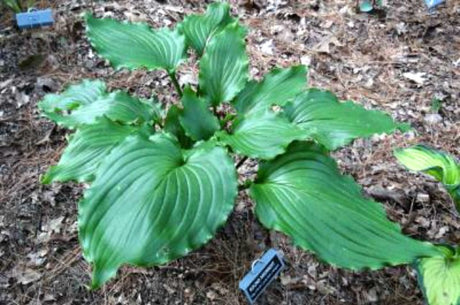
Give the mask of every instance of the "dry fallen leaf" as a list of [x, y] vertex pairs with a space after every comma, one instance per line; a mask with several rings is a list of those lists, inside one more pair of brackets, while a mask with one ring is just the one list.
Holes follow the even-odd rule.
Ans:
[[423, 72], [408, 72], [403, 74], [404, 77], [420, 85], [423, 85], [426, 80], [427, 79], [423, 77], [427, 74]]
[[273, 55], [274, 53], [273, 51], [274, 47], [273, 40], [271, 39], [266, 41], [260, 45], [260, 50], [265, 54], [269, 55]]
[[12, 277], [16, 279], [18, 283], [25, 285], [29, 284], [36, 281], [40, 279], [41, 276], [40, 273], [32, 269], [23, 267], [24, 266], [18, 266], [13, 269], [12, 273]]
[[329, 36], [331, 37], [327, 37], [315, 46], [313, 47], [313, 51], [315, 51], [321, 53], [330, 53], [330, 44], [340, 47], [344, 45], [334, 36]]

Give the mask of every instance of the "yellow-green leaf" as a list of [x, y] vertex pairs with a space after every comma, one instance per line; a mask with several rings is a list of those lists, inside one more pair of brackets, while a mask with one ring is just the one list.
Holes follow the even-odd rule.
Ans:
[[442, 151], [432, 148], [428, 146], [419, 144], [408, 148], [395, 150], [394, 154], [400, 163], [401, 163], [410, 170], [422, 172], [433, 177], [444, 185], [446, 189], [452, 197], [456, 205], [458, 211], [460, 212], [460, 165], [454, 157]]
[[439, 256], [427, 258], [423, 258], [416, 261], [415, 265], [418, 272], [419, 283], [422, 289], [428, 305], [460, 305], [460, 255], [459, 248], [455, 250], [447, 256]]

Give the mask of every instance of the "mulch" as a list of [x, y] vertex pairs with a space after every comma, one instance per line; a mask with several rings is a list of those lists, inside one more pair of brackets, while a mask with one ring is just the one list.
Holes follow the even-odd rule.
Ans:
[[[122, 88], [148, 99], [154, 92], [162, 103], [169, 104], [172, 88], [165, 72], [115, 71], [91, 50], [85, 37], [81, 13], [92, 10], [97, 15], [135, 21], [146, 21], [154, 27], [172, 26], [186, 14], [204, 11], [205, 1], [181, 1], [125, 0], [114, 1], [38, 0], [38, 7], [53, 7], [57, 23], [52, 28], [18, 31], [13, 26], [12, 15], [4, 9], [0, 16], [0, 304], [246, 304], [237, 284], [255, 258], [273, 245], [283, 251], [290, 267], [262, 296], [257, 304], [423, 304], [423, 297], [417, 286], [415, 271], [409, 266], [387, 268], [377, 271], [352, 272], [331, 267], [317, 260], [314, 255], [293, 247], [289, 239], [281, 234], [266, 231], [257, 223], [252, 212], [253, 204], [244, 191], [239, 195], [235, 210], [227, 224], [207, 246], [165, 266], [145, 269], [124, 266], [115, 279], [98, 291], [88, 291], [90, 267], [83, 259], [78, 243], [76, 205], [85, 185], [71, 184], [40, 185], [39, 179], [49, 166], [57, 162], [66, 142], [67, 131], [40, 117], [35, 104], [47, 93], [60, 91], [66, 84], [86, 78], [102, 78], [113, 88]], [[369, 108], [385, 110], [398, 120], [411, 123], [413, 129], [405, 134], [383, 135], [357, 140], [351, 145], [334, 153], [343, 172], [352, 175], [363, 188], [364, 192], [384, 205], [389, 218], [399, 223], [404, 233], [419, 239], [440, 243], [460, 244], [460, 221], [447, 194], [440, 185], [427, 177], [406, 171], [396, 161], [392, 154], [392, 149], [418, 143], [425, 143], [460, 157], [460, 2], [451, 0], [430, 14], [421, 0], [386, 1], [384, 10], [376, 14], [357, 14], [353, 1], [233, 0], [232, 9], [250, 29], [247, 48], [251, 58], [251, 73], [256, 79], [275, 66], [287, 66], [300, 63], [309, 65], [309, 85], [332, 90], [343, 100], [353, 100]], [[179, 76], [182, 81], [196, 80], [196, 67], [182, 67]], [[240, 168], [241, 176], [254, 174], [254, 162]], [[437, 110], [432, 104], [438, 101], [441, 106]]]

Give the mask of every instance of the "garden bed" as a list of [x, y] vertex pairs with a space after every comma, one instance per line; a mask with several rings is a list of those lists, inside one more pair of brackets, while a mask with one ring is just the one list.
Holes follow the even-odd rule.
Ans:
[[[278, 233], [269, 233], [258, 224], [251, 210], [253, 204], [245, 192], [241, 192], [229, 222], [207, 246], [165, 266], [146, 269], [124, 267], [117, 278], [98, 291], [89, 291], [90, 267], [82, 258], [78, 242], [76, 204], [85, 186], [74, 184], [40, 185], [39, 178], [49, 166], [56, 163], [65, 144], [66, 131], [39, 117], [36, 104], [46, 93], [61, 91], [64, 85], [86, 78], [102, 78], [112, 88], [122, 88], [148, 99], [155, 92], [163, 103], [173, 90], [164, 72], [115, 71], [91, 50], [84, 33], [84, 24], [80, 16], [83, 11], [93, 11], [96, 15], [135, 21], [146, 21], [155, 27], [170, 26], [181, 20], [185, 14], [203, 11], [207, 3], [177, 1], [81, 1], [67, 0], [63, 1], [38, 1], [41, 6], [50, 6], [56, 11], [54, 28], [18, 32], [13, 26], [12, 16], [4, 10], [0, 21], [0, 304], [246, 304], [237, 283], [249, 268], [253, 260], [270, 247], [282, 249], [290, 266], [261, 298], [259, 304], [423, 304], [422, 295], [417, 286], [415, 272], [409, 267], [386, 268], [379, 271], [352, 272], [331, 267], [318, 261], [315, 256], [292, 246], [289, 239]], [[430, 16], [421, 1], [388, 2], [384, 13], [372, 15], [356, 13], [351, 1], [248, 1], [231, 1], [233, 10], [250, 29], [248, 46], [252, 76], [259, 77], [275, 66], [287, 66], [298, 63], [309, 65], [309, 84], [331, 90], [344, 100], [353, 100], [369, 108], [385, 110], [398, 120], [410, 123], [414, 127], [410, 132], [355, 141], [352, 145], [335, 153], [343, 172], [350, 174], [362, 185], [365, 193], [385, 205], [389, 218], [399, 223], [404, 233], [413, 237], [434, 242], [460, 244], [460, 221], [447, 194], [439, 184], [428, 178], [408, 172], [398, 164], [392, 153], [394, 148], [422, 142], [460, 157], [460, 5], [451, 0]], [[197, 67], [185, 66], [179, 70], [179, 81], [190, 82], [196, 79]], [[253, 163], [249, 162], [238, 170], [242, 177], [254, 173]], [[440, 108], [433, 107], [434, 99], [441, 100]]]

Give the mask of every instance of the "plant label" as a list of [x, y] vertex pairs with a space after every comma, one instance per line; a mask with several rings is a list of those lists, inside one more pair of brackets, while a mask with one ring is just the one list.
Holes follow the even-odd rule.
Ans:
[[44, 26], [48, 26], [53, 25], [54, 21], [52, 14], [52, 9], [47, 9], [45, 10], [29, 10], [28, 12], [20, 13], [16, 14], [17, 25], [19, 29], [32, 28]]
[[285, 263], [282, 255], [277, 250], [273, 248], [264, 253], [262, 257], [254, 261], [250, 272], [246, 274], [239, 284], [239, 287], [243, 292], [247, 298], [250, 304], [253, 304], [255, 301], [273, 280], [278, 277], [281, 272], [285, 267]]
[[428, 9], [432, 9], [441, 4], [445, 1], [443, 0], [425, 0], [426, 6], [427, 4]]

